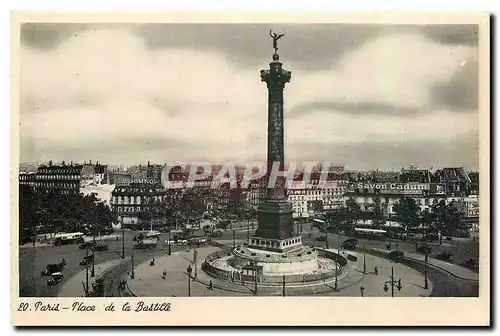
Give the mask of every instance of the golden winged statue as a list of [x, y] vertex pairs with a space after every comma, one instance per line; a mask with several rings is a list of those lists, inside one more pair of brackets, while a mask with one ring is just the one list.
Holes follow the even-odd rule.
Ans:
[[278, 35], [277, 33], [273, 33], [271, 29], [269, 32], [269, 34], [273, 40], [273, 46], [275, 54], [277, 54], [278, 48], [278, 40], [284, 36], [284, 34], [280, 34]]

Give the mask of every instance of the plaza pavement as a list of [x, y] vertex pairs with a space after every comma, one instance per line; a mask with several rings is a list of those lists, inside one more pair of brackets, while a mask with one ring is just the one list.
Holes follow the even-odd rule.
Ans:
[[[356, 256], [358, 261], [348, 261], [348, 275], [338, 281], [338, 291], [334, 292], [334, 280], [332, 279], [325, 283], [311, 283], [303, 285], [286, 285], [286, 295], [293, 296], [309, 296], [313, 295], [330, 296], [348, 296], [355, 297], [361, 295], [360, 287], [364, 286], [364, 297], [376, 297], [391, 296], [391, 289], [386, 294], [383, 289], [384, 283], [390, 280], [391, 268], [392, 264], [386, 259], [366, 254], [366, 269], [367, 273], [363, 274], [363, 253], [349, 251], [348, 253]], [[174, 296], [183, 297], [188, 296], [188, 283], [187, 266], [192, 265], [193, 255], [192, 248], [189, 252], [183, 251], [176, 252], [169, 256], [163, 256], [155, 259], [155, 265], [151, 267], [147, 261], [135, 267], [135, 279], [128, 279], [127, 285], [134, 296]], [[201, 266], [206, 256], [219, 248], [211, 247], [197, 248], [197, 280], [191, 280], [191, 296], [253, 296], [254, 284], [237, 284], [210, 277], [201, 270]], [[395, 297], [407, 297], [430, 296], [432, 285], [427, 290], [423, 288], [424, 280], [423, 275], [417, 271], [401, 264], [394, 264], [394, 275], [396, 279], [402, 278], [403, 287], [401, 291], [395, 290]], [[273, 286], [258, 284], [258, 295], [275, 296], [282, 296], [282, 285]], [[208, 284], [211, 279], [214, 287], [213, 291], [208, 289]], [[376, 265], [379, 269], [378, 275], [371, 274]], [[166, 279], [162, 279], [162, 274], [164, 270], [168, 271]], [[193, 270], [192, 274], [194, 278], [196, 268], [192, 266]]]
[[[479, 281], [479, 274], [473, 271], [461, 266], [447, 262], [437, 259], [428, 257], [428, 264], [443, 270], [451, 274], [456, 277], [464, 280], [468, 280]], [[405, 251], [404, 254], [405, 258], [409, 258], [423, 262], [424, 262], [425, 257], [424, 255]], [[379, 249], [372, 249], [375, 251], [383, 253], [389, 253], [389, 250]]]
[[[82, 282], [85, 283], [86, 281], [86, 271], [84, 266], [81, 267], [84, 269], [69, 279], [63, 281], [62, 285], [57, 296], [60, 297], [85, 297], [85, 293], [84, 288]], [[114, 259], [95, 265], [95, 276], [93, 279], [91, 276], [91, 267], [89, 267], [89, 289], [92, 289], [92, 285], [95, 280], [102, 275], [105, 271], [117, 266], [124, 261], [121, 259]], [[129, 258], [125, 258], [125, 261], [131, 259]]]

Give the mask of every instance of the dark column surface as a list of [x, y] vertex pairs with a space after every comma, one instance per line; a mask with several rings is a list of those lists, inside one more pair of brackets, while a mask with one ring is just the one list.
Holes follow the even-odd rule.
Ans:
[[[279, 162], [280, 170], [284, 170], [284, 132], [283, 109], [283, 92], [285, 84], [289, 82], [291, 77], [291, 72], [283, 69], [278, 55], [274, 54], [269, 70], [261, 70], [261, 80], [267, 84], [268, 92], [268, 147], [267, 151], [268, 169], [268, 177], [274, 162]], [[268, 187], [267, 200], [259, 206], [259, 211], [258, 228], [255, 235], [258, 237], [274, 239], [282, 239], [289, 238], [294, 236], [293, 228], [292, 209], [291, 205], [286, 201], [285, 182], [285, 177], [278, 177], [277, 181], [273, 188]]]

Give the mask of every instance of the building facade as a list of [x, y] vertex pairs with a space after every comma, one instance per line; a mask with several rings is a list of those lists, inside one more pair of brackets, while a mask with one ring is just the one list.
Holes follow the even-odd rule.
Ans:
[[38, 167], [34, 185], [37, 190], [52, 190], [59, 191], [63, 193], [79, 193], [82, 179], [82, 175], [83, 165], [75, 164], [66, 165], [64, 162], [60, 165], [54, 165], [50, 161], [48, 165], [42, 165]]
[[164, 199], [167, 193], [165, 189], [152, 186], [135, 184], [131, 184], [127, 186], [116, 186], [111, 194], [111, 208], [117, 215], [120, 222], [125, 226], [135, 226], [144, 224], [141, 217], [141, 213], [146, 213], [153, 207], [163, 206]]

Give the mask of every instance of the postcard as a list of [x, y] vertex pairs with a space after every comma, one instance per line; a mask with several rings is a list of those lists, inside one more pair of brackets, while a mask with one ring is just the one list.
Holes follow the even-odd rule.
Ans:
[[12, 67], [11, 296], [12, 324], [19, 326], [246, 326], [490, 326], [490, 252], [489, 15], [485, 13], [221, 13], [191, 12], [139, 13], [58, 13], [12, 12]]

